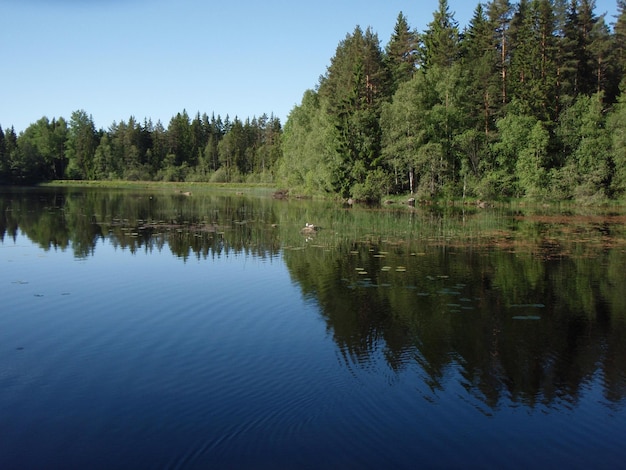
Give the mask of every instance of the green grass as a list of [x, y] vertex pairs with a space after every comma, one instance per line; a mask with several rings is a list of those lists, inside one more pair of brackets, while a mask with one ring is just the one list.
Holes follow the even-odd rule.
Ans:
[[170, 182], [138, 181], [114, 180], [97, 180], [93, 181], [81, 180], [55, 180], [53, 181], [39, 184], [39, 186], [46, 187], [63, 187], [117, 189], [141, 189], [171, 191], [190, 192], [206, 192], [217, 191], [254, 193], [259, 194], [273, 192], [276, 188], [270, 184], [262, 183], [224, 183], [192, 182]]

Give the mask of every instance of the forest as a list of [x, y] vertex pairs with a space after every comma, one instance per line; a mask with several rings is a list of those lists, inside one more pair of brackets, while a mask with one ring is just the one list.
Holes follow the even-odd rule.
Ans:
[[419, 198], [535, 198], [592, 202], [624, 198], [626, 185], [626, 0], [618, 0], [615, 19], [597, 13], [594, 0], [494, 0], [478, 4], [468, 25], [460, 27], [447, 0], [441, 0], [424, 32], [415, 31], [404, 14], [399, 12], [391, 38], [383, 48], [376, 32], [358, 26], [338, 44], [335, 54], [314, 89], [305, 90], [300, 104], [293, 108], [283, 126], [273, 114], [244, 120], [180, 112], [165, 125], [131, 118], [97, 131], [90, 115], [82, 109], [74, 112], [68, 121], [43, 117], [18, 135], [12, 127], [0, 132], [0, 181], [23, 185], [51, 179], [193, 181], [269, 183], [297, 194], [379, 201], [390, 194], [412, 194]]

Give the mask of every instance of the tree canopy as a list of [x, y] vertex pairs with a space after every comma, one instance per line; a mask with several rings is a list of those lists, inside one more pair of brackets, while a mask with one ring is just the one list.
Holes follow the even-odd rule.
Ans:
[[91, 179], [144, 179], [171, 181], [267, 181], [303, 194], [321, 194], [375, 201], [391, 193], [413, 192], [418, 197], [534, 197], [592, 199], [619, 198], [626, 194], [624, 95], [626, 64], [626, 1], [617, 0], [618, 14], [612, 20], [596, 13], [594, 0], [493, 0], [478, 4], [468, 25], [460, 27], [446, 0], [441, 0], [424, 32], [413, 30], [405, 13], [399, 13], [391, 36], [384, 48], [374, 30], [358, 26], [342, 40], [314, 89], [304, 91], [302, 102], [292, 109], [283, 128], [278, 118], [271, 115], [243, 119], [178, 112], [166, 125], [133, 117], [113, 123], [108, 129], [96, 129], [89, 113], [77, 109], [68, 120], [42, 118], [17, 135], [12, 127], [0, 129], [0, 181], [20, 184], [60, 178]]

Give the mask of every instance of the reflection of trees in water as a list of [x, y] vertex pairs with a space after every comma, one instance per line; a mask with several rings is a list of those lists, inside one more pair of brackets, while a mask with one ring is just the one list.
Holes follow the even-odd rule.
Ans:
[[458, 378], [466, 389], [492, 408], [497, 408], [503, 399], [533, 407], [563, 401], [575, 404], [591, 381], [600, 381], [606, 400], [616, 403], [626, 398], [626, 325], [624, 297], [615, 296], [614, 289], [623, 279], [613, 264], [626, 268], [624, 253], [598, 250], [596, 258], [563, 258], [544, 262], [531, 255], [520, 255], [504, 250], [416, 246], [389, 246], [365, 243], [346, 245], [321, 257], [314, 249], [285, 252], [285, 259], [291, 273], [306, 295], [315, 297], [336, 343], [349, 367], [365, 367], [382, 354], [390, 368], [398, 373], [417, 362], [426, 375], [424, 380], [433, 391], [444, 388], [451, 369], [460, 371]]
[[[435, 392], [444, 388], [452, 375], [492, 409], [507, 399], [533, 406], [564, 401], [575, 403], [590, 381], [601, 383], [606, 401], [618, 404], [626, 395], [626, 299], [621, 288], [626, 267], [622, 225], [594, 221], [558, 225], [547, 219], [529, 220], [523, 217], [504, 219], [497, 213], [471, 213], [447, 208], [442, 212], [414, 210], [408, 213], [374, 210], [335, 210], [333, 205], [237, 196], [192, 195], [104, 190], [43, 189], [0, 193], [0, 237], [16, 237], [19, 230], [45, 249], [71, 249], [78, 258], [90, 256], [101, 239], [130, 252], [170, 249], [182, 261], [194, 256], [201, 259], [238, 253], [261, 257], [273, 256], [283, 250], [288, 269], [306, 295], [315, 298], [348, 367], [367, 367], [380, 358], [398, 375], [416, 364], [423, 370], [424, 382]], [[306, 221], [323, 227], [310, 241], [299, 233]], [[607, 238], [607, 232], [623, 236]]]
[[278, 237], [272, 225], [276, 218], [271, 208], [260, 199], [250, 199], [242, 197], [188, 197], [177, 194], [156, 194], [103, 190], [88, 190], [47, 189], [26, 191], [0, 196], [4, 216], [0, 223], [0, 234], [16, 237], [18, 229], [44, 249], [56, 248], [67, 249], [70, 245], [76, 257], [86, 257], [92, 254], [99, 240], [108, 239], [115, 246], [131, 252], [161, 250], [167, 245], [174, 254], [184, 260], [192, 256], [200, 258], [241, 252], [262, 257], [276, 255], [279, 249]]

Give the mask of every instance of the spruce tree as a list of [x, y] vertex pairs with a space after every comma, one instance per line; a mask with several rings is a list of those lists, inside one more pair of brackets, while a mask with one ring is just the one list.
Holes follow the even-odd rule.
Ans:
[[564, 101], [571, 102], [580, 94], [589, 95], [595, 91], [594, 62], [590, 47], [592, 40], [592, 32], [597, 19], [594, 15], [593, 10], [596, 2], [585, 0], [571, 0], [567, 13], [562, 41], [563, 73], [562, 88]]
[[499, 86], [500, 82], [497, 76], [497, 69], [498, 57], [493, 44], [493, 32], [492, 25], [486, 16], [483, 5], [479, 3], [467, 28], [464, 33], [464, 39], [462, 43], [462, 65], [467, 77], [469, 88], [474, 91], [467, 96], [469, 118], [475, 128], [482, 131], [487, 135], [494, 129], [495, 119], [493, 118], [499, 97]]
[[449, 6], [447, 0], [439, 0], [439, 8], [433, 15], [433, 20], [429, 23], [427, 28], [422, 37], [421, 64], [424, 69], [428, 69], [434, 67], [449, 67], [458, 61], [460, 54], [460, 36], [458, 24], [454, 17], [454, 13], [450, 12]]
[[8, 159], [6, 153], [6, 149], [5, 134], [0, 125], [0, 181], [7, 181], [9, 174], [9, 164]]
[[556, 118], [556, 108], [554, 94], [554, 89], [556, 82], [556, 66], [554, 61], [555, 47], [555, 24], [554, 15], [549, 0], [533, 0], [529, 2], [520, 2], [511, 25], [511, 75], [510, 88], [512, 97], [518, 100], [518, 104], [524, 108], [526, 112], [545, 122], [550, 121]]
[[390, 84], [389, 91], [390, 97], [397, 90], [400, 84], [410, 80], [417, 69], [419, 36], [417, 32], [411, 30], [406, 17], [400, 12], [397, 18], [393, 33], [386, 47], [385, 54], [385, 63], [390, 75]]
[[345, 196], [350, 196], [352, 185], [364, 183], [368, 171], [380, 165], [380, 133], [379, 120], [381, 107], [388, 94], [388, 77], [377, 35], [369, 28], [365, 32], [357, 26], [352, 35], [348, 35], [339, 45], [325, 76], [321, 77], [318, 89], [321, 98], [328, 104], [328, 108], [339, 134], [337, 150], [343, 159], [343, 164], [339, 170], [338, 191]]
[[87, 114], [84, 110], [77, 110], [72, 113], [71, 119], [69, 124], [68, 139], [66, 153], [68, 161], [68, 177], [74, 179], [94, 179], [93, 166], [93, 158], [99, 142], [99, 136], [95, 128], [92, 116]]

